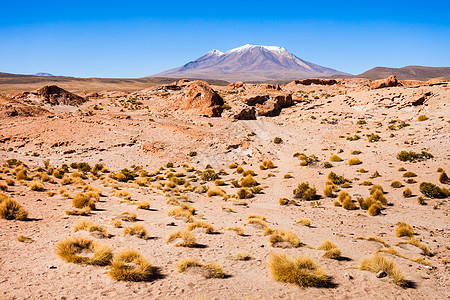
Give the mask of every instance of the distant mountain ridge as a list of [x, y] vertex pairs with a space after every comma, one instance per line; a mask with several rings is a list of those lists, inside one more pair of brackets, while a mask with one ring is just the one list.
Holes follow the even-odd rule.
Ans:
[[414, 66], [406, 66], [401, 68], [376, 67], [358, 75], [353, 76], [356, 77], [372, 79], [372, 80], [377, 79], [386, 78], [391, 75], [395, 75], [399, 80], [423, 80], [425, 81], [430, 79], [437, 78], [444, 80], [450, 80], [450, 67], [436, 67]]
[[249, 44], [230, 50], [224, 53], [215, 49], [197, 59], [177, 68], [153, 75], [151, 76], [182, 78], [187, 77], [203, 79], [204, 78], [212, 78], [230, 81], [256, 81], [287, 80], [302, 79], [314, 77], [328, 77], [334, 75], [349, 75], [349, 74], [329, 68], [325, 67], [300, 59], [288, 51], [284, 47], [252, 45]]

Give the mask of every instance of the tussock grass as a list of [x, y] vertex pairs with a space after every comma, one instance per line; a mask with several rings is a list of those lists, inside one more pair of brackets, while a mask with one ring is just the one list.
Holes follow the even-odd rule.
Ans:
[[397, 226], [395, 232], [396, 232], [396, 236], [399, 237], [405, 236], [412, 237], [414, 236], [414, 230], [412, 226], [404, 222], [400, 222]]
[[172, 216], [176, 218], [174, 219], [181, 219], [185, 221], [186, 222], [190, 223], [194, 221], [193, 216], [193, 211], [188, 208], [190, 207], [187, 206], [183, 207], [179, 206], [181, 207], [175, 207], [169, 210], [167, 214], [168, 216]]
[[17, 239], [18, 242], [29, 243], [33, 242], [32, 241], [32, 239], [31, 238], [21, 234], [21, 235], [18, 236]]
[[275, 253], [270, 256], [269, 266], [272, 276], [276, 281], [295, 284], [302, 287], [324, 287], [328, 285], [330, 278], [322, 269], [317, 266], [311, 258], [305, 256], [301, 256], [294, 259], [287, 256], [283, 253]]
[[35, 191], [44, 191], [45, 189], [44, 185], [39, 181], [35, 180], [33, 180], [29, 185], [30, 190]]
[[450, 179], [447, 175], [445, 171], [444, 172], [443, 170], [439, 176], [439, 182], [443, 184], [450, 184]]
[[267, 228], [267, 224], [264, 220], [258, 219], [249, 219], [247, 223], [247, 224], [255, 226], [256, 228], [263, 229]]
[[225, 276], [222, 266], [216, 263], [200, 264], [196, 259], [190, 258], [189, 258], [178, 261], [175, 267], [177, 272], [181, 273], [186, 271], [191, 268], [195, 268], [196, 271], [204, 277], [208, 279], [209, 278], [224, 278]]
[[333, 259], [340, 259], [341, 257], [341, 252], [337, 245], [328, 240], [326, 241], [325, 241], [316, 249], [321, 250], [325, 250], [325, 252], [323, 256], [326, 258]]
[[316, 194], [316, 190], [314, 187], [310, 187], [308, 182], [304, 182], [299, 184], [298, 184], [297, 188], [293, 190], [293, 195], [294, 193], [295, 198], [300, 198], [304, 200], [312, 200], [316, 199], [317, 195]]
[[18, 220], [23, 221], [28, 219], [28, 213], [18, 202], [11, 198], [10, 198], [4, 194], [3, 193], [1, 198], [0, 196], [0, 218], [8, 220]]
[[362, 164], [362, 162], [358, 157], [354, 157], [354, 158], [349, 159], [348, 164], [351, 165], [357, 165]]
[[234, 209], [230, 207], [226, 207], [222, 206], [221, 209], [222, 211], [234, 213], [235, 211]]
[[95, 209], [95, 199], [91, 197], [88, 194], [84, 193], [79, 193], [75, 195], [75, 196], [72, 200], [72, 206], [79, 209], [83, 209], [84, 207], [88, 207], [91, 209]]
[[111, 268], [109, 275], [114, 279], [120, 281], [149, 281], [154, 277], [155, 273], [155, 269], [150, 262], [145, 259], [139, 252], [133, 249], [122, 249], [115, 255], [113, 261], [112, 259]]
[[[64, 240], [59, 242], [56, 246], [56, 254], [61, 258], [67, 262], [87, 264], [104, 266], [109, 265], [113, 256], [112, 251], [110, 247], [104, 244], [82, 237], [69, 237]], [[89, 252], [93, 254], [88, 256], [83, 256], [84, 252]]]
[[252, 191], [246, 188], [240, 188], [237, 192], [236, 194], [239, 199], [248, 199], [253, 197], [253, 195]]
[[75, 208], [72, 210], [68, 210], [65, 212], [67, 215], [71, 215], [88, 216], [91, 212], [91, 211], [90, 207], [87, 206], [81, 209]]
[[394, 262], [383, 256], [376, 254], [372, 257], [364, 258], [361, 262], [359, 267], [361, 270], [365, 270], [369, 271], [373, 273], [377, 273], [380, 271], [384, 271], [390, 277], [394, 280], [394, 283], [400, 286], [405, 287], [408, 283], [403, 274], [403, 273]]
[[257, 181], [253, 178], [251, 174], [247, 174], [241, 181], [241, 183], [240, 183], [242, 187], [251, 187], [256, 186], [258, 185]]
[[394, 181], [392, 181], [390, 185], [391, 185], [391, 187], [395, 188], [399, 188], [403, 187], [403, 185], [400, 181], [396, 180]]
[[244, 234], [244, 232], [242, 228], [240, 227], [226, 227], [228, 228], [224, 228], [227, 230], [236, 232], [237, 235], [243, 236]]
[[115, 219], [118, 219], [124, 221], [131, 222], [135, 222], [137, 219], [136, 213], [131, 211], [125, 211], [120, 214], [115, 216]]
[[116, 228], [121, 228], [122, 226], [122, 221], [119, 219], [114, 219], [112, 220], [111, 220], [110, 224], [114, 226]]
[[138, 209], [149, 210], [150, 208], [150, 204], [146, 201], [141, 201], [137, 203], [137, 207]]
[[148, 237], [147, 231], [146, 230], [144, 226], [140, 224], [135, 224], [133, 225], [124, 227], [123, 234], [124, 236], [128, 235], [132, 236], [136, 236], [139, 238], [143, 239], [147, 239]]
[[208, 197], [219, 196], [225, 197], [226, 195], [226, 191], [219, 187], [215, 187], [215, 188], [210, 189], [207, 191], [207, 195]]
[[403, 244], [409, 244], [414, 246], [422, 250], [422, 254], [427, 256], [431, 256], [431, 253], [427, 246], [423, 243], [414, 238], [409, 239], [411, 240], [406, 241], [402, 241], [396, 244], [395, 246], [397, 246]]
[[298, 221], [293, 224], [301, 224], [307, 227], [310, 227], [311, 225], [311, 224], [310, 220], [306, 218], [303, 218]]
[[177, 230], [179, 231], [175, 231], [171, 232], [167, 238], [166, 243], [171, 243], [177, 240], [181, 239], [182, 241], [175, 244], [175, 246], [180, 247], [193, 247], [196, 245], [196, 241], [195, 237], [193, 233], [187, 230]]
[[263, 234], [264, 236], [269, 235], [270, 235], [269, 241], [273, 247], [283, 247], [281, 248], [291, 247], [296, 248], [302, 246], [302, 244], [300, 240], [297, 235], [293, 232], [288, 230], [282, 229], [272, 229], [266, 228]]
[[205, 229], [205, 233], [210, 234], [216, 233], [215, 232], [215, 230], [213, 226], [208, 223], [201, 221], [197, 221], [193, 223], [190, 223], [186, 228], [186, 230], [191, 231], [192, 231], [198, 228], [203, 228]]
[[398, 252], [396, 249], [392, 248], [385, 248], [381, 249], [378, 249], [375, 253], [375, 254], [380, 253], [386, 253], [400, 257], [417, 263], [428, 266], [432, 266], [431, 262], [419, 256], [419, 257], [414, 258], [410, 258]]
[[251, 255], [249, 255], [251, 254], [245, 251], [241, 251], [241, 252], [236, 253], [236, 259], [242, 261], [247, 261], [252, 259]]
[[411, 189], [407, 188], [402, 192], [402, 193], [405, 198], [408, 198], [412, 196], [412, 192]]
[[389, 244], [388, 244], [380, 237], [373, 236], [369, 237], [364, 237], [360, 236], [353, 239], [357, 240], [361, 240], [372, 241], [380, 243], [384, 246], [388, 248], [390, 247]]
[[342, 160], [343, 159], [338, 156], [339, 155], [334, 154], [330, 157], [330, 161], [335, 162], [341, 162]]

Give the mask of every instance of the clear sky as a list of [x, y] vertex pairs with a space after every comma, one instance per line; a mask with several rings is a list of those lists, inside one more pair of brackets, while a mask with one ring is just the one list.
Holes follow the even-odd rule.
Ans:
[[282, 46], [300, 58], [317, 64], [353, 74], [358, 74], [376, 66], [399, 67], [410, 65], [437, 66], [450, 66], [450, 1], [387, 1], [383, 0], [371, 1], [310, 1], [139, 1], [9, 1], [3, 0], [0, 4], [0, 72], [27, 74], [47, 72], [57, 75], [84, 77], [143, 77], [177, 67], [195, 59], [213, 49], [224, 51], [247, 44]]

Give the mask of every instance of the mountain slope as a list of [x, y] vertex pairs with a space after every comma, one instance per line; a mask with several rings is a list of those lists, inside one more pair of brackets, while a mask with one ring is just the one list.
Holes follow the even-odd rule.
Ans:
[[220, 79], [228, 81], [256, 81], [279, 80], [289, 80], [316, 77], [326, 77], [334, 75], [347, 75], [347, 74], [336, 70], [311, 63], [303, 60], [297, 57], [282, 47], [246, 45], [227, 51], [225, 54], [217, 50], [212, 50], [203, 56], [180, 67], [156, 74], [151, 76], [159, 76], [180, 78], [184, 77], [201, 78], [211, 78]]
[[434, 78], [439, 78], [445, 80], [450, 80], [450, 67], [435, 67], [413, 66], [405, 66], [407, 67], [398, 68], [376, 67], [365, 72], [355, 76], [356, 77], [371, 79], [379, 79], [388, 77], [390, 75], [394, 75], [400, 80], [428, 80]]

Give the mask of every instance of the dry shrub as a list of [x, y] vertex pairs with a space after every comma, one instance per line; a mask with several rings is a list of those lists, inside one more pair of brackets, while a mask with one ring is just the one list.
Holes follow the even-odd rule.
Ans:
[[111, 265], [111, 269], [109, 275], [114, 279], [120, 281], [146, 281], [150, 280], [154, 277], [155, 273], [155, 269], [150, 262], [149, 262], [137, 251], [133, 249], [123, 249], [117, 253], [112, 261]]
[[14, 186], [15, 185], [15, 181], [13, 179], [9, 178], [8, 177], [5, 181], [8, 186]]
[[186, 222], [193, 222], [193, 211], [182, 207], [181, 206], [179, 207], [175, 207], [169, 210], [167, 214], [168, 216], [172, 216], [176, 218], [177, 219], [181, 219], [185, 221]]
[[30, 190], [35, 191], [44, 191], [45, 189], [44, 185], [40, 182], [36, 180], [33, 180], [30, 184], [29, 186]]
[[357, 157], [353, 157], [355, 158], [351, 158], [348, 162], [349, 165], [357, 165], [362, 164], [362, 161]]
[[412, 237], [411, 239], [407, 241], [403, 241], [396, 244], [396, 246], [403, 244], [409, 244], [414, 246], [422, 250], [422, 254], [427, 256], [431, 256], [431, 253], [427, 246], [423, 243], [419, 241]]
[[399, 237], [405, 236], [412, 237], [414, 236], [414, 230], [412, 226], [404, 222], [401, 222], [397, 225], [396, 230], [396, 236]]
[[31, 238], [21, 234], [21, 235], [18, 236], [17, 239], [18, 242], [29, 243], [31, 243], [33, 240]]
[[95, 199], [92, 198], [88, 195], [84, 193], [78, 193], [72, 200], [72, 206], [79, 209], [83, 209], [84, 207], [88, 207], [91, 209], [95, 209]]
[[380, 253], [386, 253], [400, 257], [417, 263], [428, 266], [432, 266], [431, 262], [429, 261], [428, 261], [420, 256], [415, 258], [410, 258], [398, 252], [396, 249], [392, 248], [384, 248], [382, 249], [378, 249], [375, 253], [375, 254]]
[[25, 180], [29, 179], [27, 175], [27, 170], [24, 168], [20, 169], [16, 174], [16, 180], [20, 181], [21, 180]]
[[270, 235], [269, 241], [273, 247], [280, 247], [284, 248], [287, 247], [291, 247], [296, 248], [301, 246], [302, 244], [300, 240], [297, 235], [293, 232], [288, 230], [282, 229], [272, 229], [266, 228], [263, 234], [264, 235]]
[[442, 171], [439, 177], [439, 182], [443, 184], [450, 184], [450, 179], [447, 175], [445, 171]]
[[73, 179], [67, 176], [63, 176], [63, 178], [62, 178], [60, 183], [63, 185], [67, 185], [72, 184], [73, 181], [71, 180]]
[[[110, 264], [113, 255], [110, 247], [104, 244], [82, 237], [69, 237], [64, 240], [59, 242], [56, 246], [56, 254], [64, 260], [68, 262], [77, 263], [105, 266]], [[94, 254], [87, 256], [79, 255], [85, 252], [90, 252]]]
[[214, 187], [216, 188], [209, 189], [207, 192], [207, 196], [209, 197], [216, 196], [220, 196], [225, 197], [226, 195], [226, 193], [222, 188], [218, 187]]
[[413, 172], [407, 171], [409, 172], [405, 172], [403, 175], [403, 177], [408, 178], [413, 177], [417, 177], [417, 175]]
[[392, 186], [390, 187], [397, 188], [403, 187], [403, 185], [400, 181], [396, 180], [394, 181], [392, 181], [390, 185]]
[[68, 210], [65, 212], [67, 215], [71, 215], [88, 216], [91, 212], [91, 211], [90, 207], [87, 206], [81, 209], [78, 209], [76, 208], [72, 210]]
[[180, 246], [185, 247], [194, 247], [196, 244], [196, 240], [194, 235], [192, 232], [185, 230], [177, 230], [179, 231], [175, 231], [171, 232], [167, 238], [166, 243], [170, 243], [179, 239], [183, 240], [182, 241], [175, 244], [175, 246], [180, 247]]
[[1, 194], [0, 201], [0, 218], [8, 220], [18, 220], [22, 221], [27, 220], [28, 216], [28, 212], [16, 201], [14, 199], [10, 198], [4, 194]]
[[276, 168], [276, 167], [272, 161], [270, 160], [266, 161], [263, 161], [263, 164], [259, 166], [260, 170], [264, 170]]
[[368, 212], [368, 214], [371, 216], [375, 216], [381, 213], [381, 209], [382, 209], [381, 205], [378, 203], [374, 203], [369, 207]]
[[175, 265], [177, 272], [184, 272], [191, 268], [195, 268], [195, 272], [196, 271], [204, 277], [207, 278], [224, 278], [225, 276], [222, 266], [216, 263], [200, 264], [196, 259], [189, 258], [181, 260]]
[[338, 156], [339, 155], [334, 154], [330, 157], [330, 161], [335, 162], [341, 162], [342, 160], [343, 159]]
[[150, 208], [150, 204], [146, 201], [140, 201], [139, 203], [138, 201], [137, 208], [140, 209], [149, 210]]
[[135, 212], [129, 211], [126, 211], [114, 217], [117, 219], [119, 219], [123, 221], [131, 222], [135, 222], [137, 220], [137, 216]]
[[309, 187], [309, 183], [307, 182], [303, 182], [298, 185], [296, 189], [293, 190], [293, 193], [296, 198], [300, 198], [306, 200], [312, 200], [316, 199], [317, 195], [316, 194], [316, 190], [313, 186], [313, 188]]
[[119, 219], [114, 219], [112, 220], [111, 220], [110, 224], [114, 226], [116, 228], [121, 228], [122, 226], [122, 221]]
[[382, 238], [373, 236], [369, 237], [363, 237], [359, 236], [361, 237], [356, 237], [355, 240], [364, 240], [378, 242], [382, 244], [386, 247], [390, 247], [389, 244], [386, 243]]
[[194, 230], [198, 228], [203, 228], [205, 229], [205, 233], [210, 234], [216, 233], [215, 232], [215, 230], [213, 226], [208, 223], [201, 221], [197, 221], [193, 223], [192, 223], [187, 226], [186, 230], [190, 231]]
[[330, 278], [321, 268], [317, 267], [313, 260], [305, 256], [301, 256], [294, 259], [287, 256], [283, 253], [275, 253], [271, 255], [269, 265], [270, 270], [273, 277], [276, 281], [295, 284], [302, 287], [324, 287], [328, 285]]
[[301, 224], [307, 227], [311, 226], [311, 224], [310, 220], [306, 218], [303, 218], [298, 221], [294, 223], [297, 224]]
[[244, 232], [242, 228], [240, 227], [229, 227], [224, 229], [236, 232], [237, 235], [243, 236], [244, 234]]
[[334, 198], [336, 197], [336, 194], [333, 193], [335, 190], [336, 189], [334, 184], [330, 185], [326, 185], [325, 189], [324, 190], [324, 195], [325, 197]]
[[257, 181], [253, 178], [251, 174], [248, 174], [242, 179], [240, 184], [241, 184], [242, 187], [252, 187], [258, 185]]
[[252, 225], [257, 228], [259, 229], [263, 229], [267, 228], [267, 224], [264, 220], [258, 219], [249, 219], [247, 224]]
[[407, 188], [402, 192], [402, 193], [405, 198], [411, 197], [412, 196], [412, 192], [411, 189]]
[[144, 226], [139, 224], [135, 224], [135, 225], [124, 227], [123, 234], [124, 236], [128, 235], [132, 236], [136, 236], [142, 239], [147, 239], [148, 237], [147, 232]]
[[404, 276], [402, 271], [397, 267], [394, 262], [383, 256], [377, 254], [372, 257], [366, 258], [362, 260], [359, 267], [361, 270], [365, 270], [369, 271], [373, 273], [377, 273], [380, 271], [384, 271], [390, 277], [394, 280], [394, 283], [400, 286], [407, 286], [408, 283]]
[[239, 260], [243, 261], [247, 261], [253, 258], [251, 257], [250, 253], [243, 251], [241, 252], [236, 253], [236, 259]]
[[245, 199], [252, 198], [253, 196], [253, 192], [246, 188], [240, 188], [237, 192], [236, 194], [239, 199]]

